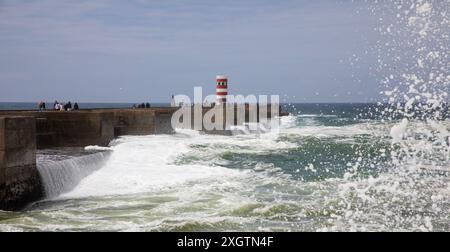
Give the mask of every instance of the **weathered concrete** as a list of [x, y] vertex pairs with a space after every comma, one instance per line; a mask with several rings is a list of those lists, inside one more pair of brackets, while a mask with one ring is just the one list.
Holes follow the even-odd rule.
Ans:
[[[265, 119], [268, 120], [272, 119], [277, 116], [286, 116], [290, 114], [279, 111], [276, 111], [276, 113], [272, 114], [270, 104], [266, 106], [259, 106], [259, 104], [246, 104], [242, 106], [238, 106], [235, 104], [227, 104], [223, 106], [217, 106], [196, 108], [195, 106], [180, 108], [185, 110], [183, 114], [190, 114], [190, 125], [186, 128], [200, 130], [207, 134], [228, 135], [232, 135], [232, 130], [229, 129], [230, 126], [240, 126], [246, 123], [259, 123]], [[201, 125], [195, 125], [195, 109], [200, 109], [200, 119], [206, 118], [214, 123], [217, 122], [224, 129], [220, 130], [211, 128], [202, 122]], [[185, 119], [181, 119], [182, 122]]]
[[36, 140], [38, 148], [63, 147], [74, 147], [90, 145], [107, 145], [114, 137], [114, 117], [113, 113], [109, 112], [81, 111], [75, 112], [56, 112], [50, 111], [46, 112], [28, 111], [0, 111], [0, 115], [16, 115], [34, 117], [36, 120]]
[[171, 120], [173, 113], [178, 109], [176, 108], [170, 108], [166, 109], [159, 109], [154, 111], [154, 134], [172, 134], [176, 131], [172, 128], [171, 124]]
[[110, 112], [114, 114], [114, 133], [115, 137], [125, 135], [140, 135], [163, 134], [170, 134], [174, 132], [172, 128], [170, 123], [172, 114], [177, 108], [151, 108], [149, 109], [111, 109], [99, 110], [102, 112]]
[[55, 111], [0, 111], [0, 115], [11, 116], [15, 115], [28, 116], [36, 118], [36, 126], [37, 148], [64, 147], [81, 147], [89, 145], [96, 145], [105, 146], [117, 136], [129, 135], [169, 134], [174, 132], [170, 125], [171, 116], [177, 108], [153, 108], [149, 109], [103, 109], [85, 110], [65, 112]]
[[0, 117], [0, 209], [7, 210], [13, 210], [18, 209], [33, 201], [38, 200], [43, 194], [39, 174], [36, 168], [36, 147], [35, 124], [35, 118], [31, 117]]
[[114, 110], [114, 136], [131, 135], [149, 135], [154, 133], [154, 111], [146, 109], [137, 109], [133, 110]]
[[91, 145], [107, 145], [114, 137], [114, 118], [113, 113], [89, 112], [85, 112], [67, 113], [62, 112], [58, 113], [39, 113], [36, 117], [37, 138], [38, 148], [60, 147], [73, 147]]

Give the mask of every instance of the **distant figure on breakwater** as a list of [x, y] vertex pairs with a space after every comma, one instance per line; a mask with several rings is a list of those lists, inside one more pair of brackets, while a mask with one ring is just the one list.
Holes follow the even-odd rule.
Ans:
[[70, 101], [63, 106], [64, 107], [64, 111], [70, 111], [72, 109], [72, 105]]
[[151, 106], [149, 102], [145, 103], [135, 104], [133, 104], [132, 108], [134, 109], [138, 108], [136, 109], [149, 108], [151, 107]]
[[53, 108], [55, 111], [60, 111], [64, 110], [64, 108], [62, 104], [57, 101], [55, 101]]
[[172, 94], [171, 101], [171, 107], [177, 107], [176, 104], [175, 100], [175, 96], [173, 95]]
[[38, 107], [39, 111], [45, 111], [46, 109], [46, 105], [44, 101], [40, 101], [38, 104]]
[[[79, 106], [76, 102], [72, 108], [72, 103], [70, 101], [66, 103], [61, 103], [57, 101], [55, 101], [53, 107], [54, 111], [64, 111], [79, 110]], [[44, 110], [45, 108], [45, 103], [44, 105]]]

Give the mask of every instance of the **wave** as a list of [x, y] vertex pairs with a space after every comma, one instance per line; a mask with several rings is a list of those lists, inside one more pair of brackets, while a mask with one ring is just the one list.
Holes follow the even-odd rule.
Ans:
[[359, 124], [338, 127], [334, 126], [325, 126], [321, 125], [311, 126], [305, 126], [285, 129], [280, 132], [283, 134], [287, 134], [303, 136], [311, 136], [319, 138], [334, 137], [350, 137], [360, 135], [372, 135], [379, 136], [386, 135], [386, 130], [389, 126], [384, 125], [380, 124], [379, 125], [371, 123], [363, 123]]
[[109, 152], [99, 152], [93, 154], [67, 159], [60, 161], [47, 160], [37, 163], [37, 168], [40, 174], [44, 189], [46, 198], [53, 198], [58, 196], [61, 194], [69, 191], [76, 187], [82, 179], [88, 176], [93, 172], [101, 168], [105, 163], [110, 154]]
[[197, 135], [190, 131], [183, 130], [181, 134], [171, 135], [148, 136], [134, 137], [122, 137], [112, 145], [114, 150], [102, 169], [95, 172], [80, 182], [80, 183], [74, 190], [62, 195], [61, 198], [75, 198], [96, 196], [115, 195], [136, 194], [160, 190], [192, 181], [218, 177], [219, 176], [223, 178], [238, 175], [238, 172], [224, 168], [198, 165], [190, 165], [178, 166], [172, 163], [177, 157], [188, 151], [190, 143], [197, 142], [194, 137], [190, 137], [191, 134]]
[[96, 146], [86, 146], [84, 149], [87, 151], [104, 151], [113, 150], [110, 147]]

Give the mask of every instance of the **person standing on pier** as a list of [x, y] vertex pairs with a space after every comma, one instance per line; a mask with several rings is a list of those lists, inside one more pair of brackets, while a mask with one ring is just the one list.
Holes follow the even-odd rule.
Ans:
[[66, 111], [70, 111], [72, 109], [72, 105], [70, 101], [64, 105], [64, 110]]
[[176, 96], [172, 95], [171, 102], [171, 107], [176, 107], [175, 97]]
[[42, 111], [46, 110], [46, 106], [44, 101], [40, 101], [38, 104], [38, 107], [39, 111]]

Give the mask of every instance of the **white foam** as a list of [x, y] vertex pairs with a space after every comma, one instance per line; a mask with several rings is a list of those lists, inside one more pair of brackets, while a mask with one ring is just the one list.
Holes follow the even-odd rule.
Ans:
[[67, 159], [67, 160], [58, 161], [46, 160], [38, 163], [37, 168], [40, 174], [46, 197], [49, 198], [53, 198], [58, 196], [62, 193], [67, 192], [76, 187], [81, 180], [95, 171], [102, 168], [110, 154], [110, 152], [100, 152], [89, 155]]
[[359, 135], [365, 135], [384, 134], [384, 126], [371, 125], [364, 123], [352, 125], [336, 127], [338, 126], [306, 126], [293, 128], [283, 129], [281, 132], [284, 134], [293, 134], [301, 136], [326, 137], [349, 137]]
[[[183, 131], [184, 134], [154, 136], [134, 137], [125, 137], [116, 142], [111, 157], [102, 169], [92, 174], [88, 177], [81, 181], [79, 185], [72, 191], [60, 197], [71, 198], [95, 196], [110, 195], [132, 194], [152, 191], [161, 189], [195, 180], [200, 180], [210, 178], [232, 176], [236, 175], [240, 172], [220, 167], [196, 165], [176, 165], [172, 164], [175, 158], [189, 150], [189, 145], [193, 143], [198, 142], [195, 137], [190, 137], [189, 134], [195, 134], [189, 131]], [[200, 136], [200, 140], [204, 138]]]
[[298, 117], [303, 118], [316, 118], [320, 117], [327, 118], [335, 118], [338, 116], [334, 115], [330, 115], [316, 114], [302, 114], [298, 115]]
[[111, 150], [113, 149], [109, 147], [95, 146], [86, 146], [84, 149], [88, 151], [94, 151], [98, 150], [99, 151], [104, 151]]
[[394, 143], [399, 142], [402, 140], [403, 140], [405, 134], [409, 121], [405, 118], [398, 124], [392, 127], [390, 134], [392, 138]]
[[294, 127], [296, 126], [296, 122], [297, 116], [290, 114], [291, 115], [280, 117], [281, 128], [282, 127]]

